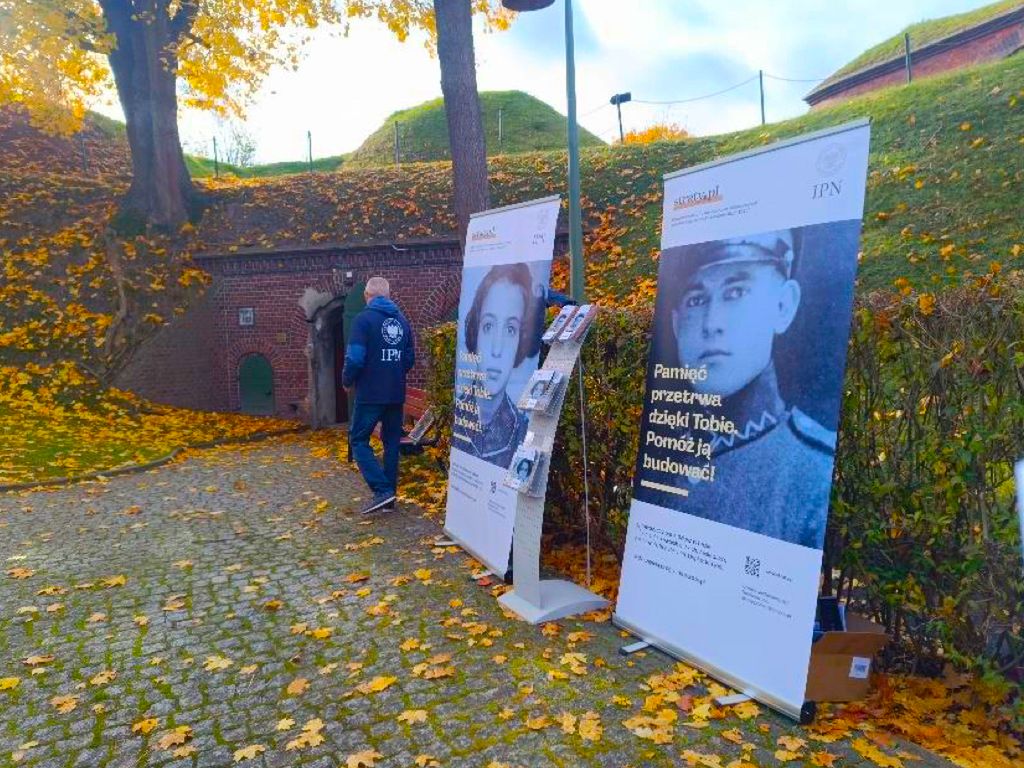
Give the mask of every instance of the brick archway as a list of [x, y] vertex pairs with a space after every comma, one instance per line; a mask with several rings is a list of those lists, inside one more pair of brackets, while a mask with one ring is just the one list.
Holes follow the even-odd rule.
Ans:
[[453, 309], [457, 308], [460, 299], [461, 279], [461, 273], [454, 273], [447, 276], [440, 282], [428, 296], [424, 304], [424, 313], [429, 319], [429, 325], [436, 325], [446, 318]]

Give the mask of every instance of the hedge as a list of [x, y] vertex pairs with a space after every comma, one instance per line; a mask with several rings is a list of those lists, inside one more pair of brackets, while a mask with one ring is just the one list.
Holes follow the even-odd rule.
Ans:
[[[1024, 650], [1021, 627], [1024, 599], [1019, 528], [1014, 503], [1013, 466], [1024, 444], [1024, 289], [1017, 280], [990, 274], [969, 286], [939, 295], [873, 294], [857, 301], [850, 343], [835, 476], [822, 577], [823, 592], [848, 599], [882, 623], [906, 653], [905, 665], [917, 671], [937, 671], [941, 662], [979, 663], [1019, 678]], [[629, 511], [652, 315], [648, 310], [605, 310], [587, 341], [583, 353], [591, 517], [599, 543], [621, 557]], [[552, 459], [544, 526], [556, 539], [578, 541], [582, 533], [583, 483], [579, 393], [573, 378]], [[455, 328], [451, 323], [432, 331], [430, 398], [440, 410], [445, 437], [450, 434]]]

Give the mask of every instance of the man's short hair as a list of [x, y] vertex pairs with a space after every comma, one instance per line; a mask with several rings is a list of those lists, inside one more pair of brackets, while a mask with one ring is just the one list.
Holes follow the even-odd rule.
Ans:
[[369, 279], [365, 285], [364, 292], [369, 298], [382, 297], [386, 298], [390, 297], [390, 287], [389, 283], [384, 277], [378, 276], [374, 276]]
[[497, 265], [490, 269], [477, 289], [473, 302], [464, 323], [466, 349], [473, 354], [477, 353], [477, 340], [482, 306], [491, 288], [497, 283], [503, 281], [508, 282], [520, 290], [524, 301], [524, 312], [521, 321], [519, 340], [513, 366], [518, 366], [525, 359], [537, 353], [539, 344], [538, 339], [538, 331], [543, 322], [544, 303], [537, 300], [533, 292], [533, 280], [529, 269], [524, 263]]

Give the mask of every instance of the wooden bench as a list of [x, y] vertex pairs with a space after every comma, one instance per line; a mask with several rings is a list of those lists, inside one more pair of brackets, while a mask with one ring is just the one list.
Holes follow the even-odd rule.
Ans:
[[413, 422], [418, 421], [426, 411], [428, 407], [428, 399], [427, 394], [424, 390], [412, 387], [407, 387], [406, 392], [406, 399], [404, 411], [407, 418]]

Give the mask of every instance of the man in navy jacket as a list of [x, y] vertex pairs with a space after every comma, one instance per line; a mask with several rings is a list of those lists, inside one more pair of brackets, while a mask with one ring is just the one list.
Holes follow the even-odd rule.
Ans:
[[[367, 283], [363, 293], [368, 305], [355, 317], [346, 352], [342, 377], [345, 388], [355, 388], [354, 410], [350, 424], [350, 440], [354, 457], [373, 497], [363, 510], [363, 514], [394, 508], [407, 374], [415, 362], [414, 341], [411, 327], [395, 303], [391, 301], [389, 282], [382, 277], [372, 277]], [[383, 465], [379, 462], [370, 445], [370, 436], [379, 422], [383, 447]]]

